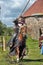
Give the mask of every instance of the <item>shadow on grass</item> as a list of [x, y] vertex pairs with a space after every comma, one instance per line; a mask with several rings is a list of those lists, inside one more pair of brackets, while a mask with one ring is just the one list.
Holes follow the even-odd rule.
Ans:
[[21, 61], [26, 62], [43, 62], [43, 59], [24, 59]]

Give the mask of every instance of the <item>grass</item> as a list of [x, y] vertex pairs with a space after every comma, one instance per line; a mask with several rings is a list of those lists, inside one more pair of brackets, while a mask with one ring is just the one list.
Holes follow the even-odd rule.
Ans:
[[24, 59], [22, 59], [24, 60], [19, 63], [12, 63], [7, 60], [11, 60], [11, 59], [7, 57], [7, 56], [8, 51], [7, 50], [4, 52], [3, 53], [1, 47], [0, 50], [0, 65], [43, 65], [43, 55], [41, 55], [38, 42], [37, 40], [34, 40], [30, 38], [28, 38], [27, 41], [27, 43], [26, 43], [28, 47], [29, 51], [27, 57]]

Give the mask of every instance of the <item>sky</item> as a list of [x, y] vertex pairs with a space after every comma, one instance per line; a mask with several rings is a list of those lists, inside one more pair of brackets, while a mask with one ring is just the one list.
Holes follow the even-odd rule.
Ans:
[[[16, 19], [21, 13], [25, 6], [28, 1], [29, 0], [0, 0], [0, 8], [1, 6], [0, 13], [0, 18], [2, 22], [8, 26], [13, 26], [13, 22], [12, 21]], [[30, 0], [30, 1], [26, 9], [27, 9], [37, 0]]]

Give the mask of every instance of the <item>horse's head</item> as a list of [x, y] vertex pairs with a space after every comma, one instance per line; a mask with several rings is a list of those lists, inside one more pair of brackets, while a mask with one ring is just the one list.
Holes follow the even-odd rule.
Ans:
[[23, 40], [23, 36], [22, 33], [19, 33], [18, 36], [18, 40], [21, 41]]
[[27, 33], [27, 28], [28, 27], [24, 26], [21, 28], [21, 32], [23, 35]]
[[26, 35], [27, 31], [27, 26], [22, 26], [20, 30], [20, 32], [18, 36], [18, 39], [21, 40], [22, 40], [24, 35]]

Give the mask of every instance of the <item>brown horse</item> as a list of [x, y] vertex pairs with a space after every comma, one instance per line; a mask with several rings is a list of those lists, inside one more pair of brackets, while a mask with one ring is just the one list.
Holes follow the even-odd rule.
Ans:
[[[14, 51], [15, 49], [15, 54], [17, 59], [17, 63], [22, 56], [23, 59], [23, 53], [24, 55], [25, 51], [23, 47], [24, 44], [23, 39], [27, 32], [27, 26], [26, 28], [25, 26], [21, 28], [20, 33], [17, 35], [17, 39], [15, 43], [14, 41], [13, 47], [12, 47]], [[14, 53], [13, 52], [13, 54], [14, 54]]]
[[25, 43], [24, 43], [26, 39], [26, 37], [24, 41], [24, 37], [26, 36], [27, 31], [27, 27], [25, 26], [23, 27], [22, 27], [19, 34], [18, 33], [18, 38], [19, 44], [17, 45], [20, 45], [16, 47], [17, 55], [17, 60], [18, 62], [20, 58], [23, 58], [23, 54], [25, 53], [25, 48], [23, 48], [25, 45]]

